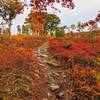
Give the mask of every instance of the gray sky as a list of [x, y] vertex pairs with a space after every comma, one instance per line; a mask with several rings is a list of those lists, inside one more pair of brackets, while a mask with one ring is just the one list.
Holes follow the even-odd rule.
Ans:
[[[61, 11], [61, 13], [57, 12], [56, 13], [61, 19], [61, 25], [65, 25], [78, 24], [76, 23], [80, 21], [83, 22], [90, 20], [88, 19], [93, 19], [95, 18], [97, 14], [100, 9], [100, 1], [98, 0], [74, 0], [76, 5], [76, 7], [72, 10], [68, 10], [70, 9], [60, 7], [58, 4], [55, 4], [56, 8], [59, 8]], [[13, 24], [14, 24], [12, 27], [12, 33], [14, 33], [15, 35], [16, 31], [16, 25], [22, 25], [24, 22], [25, 16], [26, 18], [30, 10], [26, 8], [23, 14], [18, 15], [16, 18], [16, 19], [13, 20]], [[50, 9], [49, 8], [49, 12], [56, 12], [54, 11]]]

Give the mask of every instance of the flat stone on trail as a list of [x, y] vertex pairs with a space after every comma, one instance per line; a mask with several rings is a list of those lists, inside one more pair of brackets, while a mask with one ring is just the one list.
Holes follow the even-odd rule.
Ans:
[[55, 84], [51, 84], [50, 87], [52, 91], [54, 91], [60, 89], [59, 85]]
[[43, 98], [43, 100], [49, 100], [47, 98]]
[[59, 67], [60, 65], [55, 62], [51, 61], [48, 61], [47, 64], [50, 65], [54, 66], [55, 67]]
[[47, 55], [43, 54], [39, 56], [46, 58], [49, 57], [47, 56], [49, 55]]
[[57, 95], [59, 95], [59, 97], [64, 96], [64, 92], [61, 92]]

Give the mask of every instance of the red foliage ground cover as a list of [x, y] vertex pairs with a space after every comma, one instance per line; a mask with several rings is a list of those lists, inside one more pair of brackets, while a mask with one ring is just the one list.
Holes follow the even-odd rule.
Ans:
[[[39, 46], [44, 41], [43, 39], [37, 40], [36, 38], [23, 36], [14, 36], [13, 38], [9, 40], [10, 39], [5, 39], [1, 42], [0, 43], [0, 100], [10, 100], [14, 99], [19, 100], [42, 100], [43, 98], [47, 98], [47, 91], [46, 93], [47, 88], [46, 84], [45, 84], [44, 73], [40, 65], [38, 65], [36, 56], [34, 54], [34, 50], [35, 49]], [[29, 45], [26, 44], [28, 43]]]
[[[50, 53], [51, 53], [56, 57], [60, 58], [61, 56], [62, 60], [64, 59], [68, 61], [71, 59], [75, 60], [75, 59], [79, 60], [83, 60], [90, 63], [96, 59], [96, 58], [100, 56], [99, 55], [100, 47], [99, 49], [100, 39], [99, 41], [100, 36], [95, 36], [84, 34], [86, 35], [71, 36], [73, 37], [67, 36], [66, 38], [62, 40], [52, 39], [50, 42]], [[85, 65], [85, 62], [84, 63]]]
[[[71, 77], [73, 81], [72, 85], [73, 84], [74, 89], [73, 91], [77, 94], [73, 97], [77, 99], [78, 100], [87, 100], [86, 97], [90, 95], [90, 100], [92, 97], [92, 100], [99, 100], [100, 98], [100, 72], [96, 71], [99, 70], [100, 70], [100, 45], [100, 35], [94, 35], [90, 34], [86, 33], [88, 34], [79, 34], [73, 35], [75, 34], [69, 35], [68, 35], [63, 39], [54, 39], [50, 40], [49, 45], [50, 46], [49, 51], [51, 55], [55, 55], [54, 56], [57, 60], [59, 64], [63, 67], [68, 68], [66, 69], [70, 68], [71, 70], [71, 74], [70, 78]], [[82, 99], [83, 98], [85, 99]]]

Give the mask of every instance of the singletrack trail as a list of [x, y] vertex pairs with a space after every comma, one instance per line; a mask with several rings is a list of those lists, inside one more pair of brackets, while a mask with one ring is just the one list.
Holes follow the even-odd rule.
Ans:
[[[71, 91], [72, 91], [71, 89], [70, 78], [64, 73], [65, 69], [64, 69], [60, 66], [58, 65], [56, 60], [50, 56], [48, 52], [49, 44], [50, 43], [46, 42], [44, 43], [39, 47], [38, 48], [36, 54], [38, 60], [39, 66], [40, 64], [43, 68], [46, 81], [46, 83], [48, 86], [48, 91], [51, 91], [49, 92], [48, 92], [48, 96], [54, 95], [53, 96], [56, 98], [53, 100], [72, 100], [72, 95], [73, 95]], [[46, 100], [51, 100], [50, 96], [49, 99]], [[51, 93], [53, 94], [50, 94]]]

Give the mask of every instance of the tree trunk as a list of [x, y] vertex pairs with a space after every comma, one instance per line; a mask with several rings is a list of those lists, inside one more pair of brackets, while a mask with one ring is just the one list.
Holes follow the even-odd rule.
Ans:
[[10, 20], [9, 25], [9, 36], [11, 36], [11, 30], [12, 20]]

